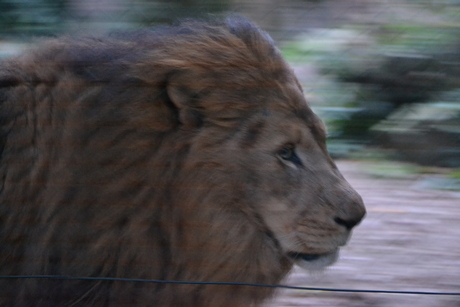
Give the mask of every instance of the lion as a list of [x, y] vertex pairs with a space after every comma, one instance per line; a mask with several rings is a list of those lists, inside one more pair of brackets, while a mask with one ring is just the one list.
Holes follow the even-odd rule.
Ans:
[[[340, 247], [346, 244], [352, 230], [366, 214], [362, 199], [343, 177], [328, 154], [325, 143], [326, 133], [323, 123], [310, 109], [298, 80], [269, 36], [243, 17], [230, 17], [222, 21], [201, 22], [189, 20], [178, 25], [96, 37], [67, 37], [51, 39], [24, 54], [4, 60], [0, 65], [1, 160], [0, 165], [0, 276], [26, 275], [31, 278], [0, 279], [0, 306], [257, 306], [273, 294], [273, 288], [233, 284], [221, 285], [211, 283], [258, 283], [276, 285], [297, 264], [310, 270], [322, 269], [336, 261]], [[45, 278], [47, 276], [96, 278], [92, 280]], [[165, 281], [196, 282], [188, 284], [163, 283]]]

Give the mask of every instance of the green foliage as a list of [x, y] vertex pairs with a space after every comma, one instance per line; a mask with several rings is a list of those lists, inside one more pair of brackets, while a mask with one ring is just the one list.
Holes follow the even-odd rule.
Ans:
[[449, 176], [450, 178], [460, 180], [460, 169], [456, 169], [458, 170], [453, 170], [453, 171], [449, 173]]
[[[370, 143], [383, 145], [394, 149], [398, 157], [426, 165], [458, 167], [460, 163], [458, 144], [460, 129], [458, 116], [439, 120], [434, 109], [428, 112], [423, 120], [411, 118], [411, 114], [393, 121], [387, 120], [407, 106], [421, 105], [430, 106], [435, 102], [450, 102], [448, 106], [460, 106], [460, 53], [458, 49], [460, 29], [460, 25], [446, 18], [443, 23], [435, 26], [407, 21], [397, 21], [373, 27], [372, 30], [357, 26], [340, 29], [313, 30], [295, 42], [285, 46], [282, 51], [288, 60], [299, 66], [305, 65], [316, 66], [321, 73], [320, 82], [305, 84], [309, 91], [318, 97], [321, 103], [314, 106], [317, 113], [326, 122], [329, 132], [328, 148], [334, 157], [352, 157], [359, 145]], [[402, 176], [413, 171], [402, 166], [394, 169], [383, 167], [375, 172], [387, 176]], [[382, 126], [386, 122], [385, 129], [375, 129]], [[458, 115], [457, 111], [445, 111]]]
[[158, 1], [144, 0], [138, 0], [133, 2], [136, 4], [130, 8], [130, 14], [134, 17], [133, 21], [145, 25], [149, 25], [161, 23], [169, 23], [174, 22], [180, 19], [189, 18], [197, 18], [206, 17], [209, 15], [218, 14], [228, 9], [229, 7], [230, 0], [194, 0], [162, 0]]
[[430, 54], [439, 52], [440, 48], [444, 48], [450, 46], [458, 37], [459, 30], [457, 26], [432, 26], [408, 24], [387, 24], [389, 25], [384, 25], [379, 29], [377, 37], [381, 49], [384, 50], [403, 52], [415, 52], [423, 54]]
[[[220, 13], [229, 8], [229, 0], [199, 0], [195, 1], [187, 0], [133, 0], [121, 2], [112, 1], [113, 8], [99, 9], [95, 12], [91, 9], [95, 2], [85, 1], [81, 6], [75, 5], [79, 0], [0, 0], [0, 34], [21, 35], [46, 35], [61, 32], [73, 27], [77, 30], [85, 31], [91, 28], [97, 27], [108, 30], [113, 29], [147, 26], [162, 23], [171, 23], [184, 18], [197, 18]], [[79, 7], [80, 11], [72, 11], [75, 7]]]
[[19, 34], [17, 33], [34, 35], [39, 34], [48, 34], [56, 32], [59, 32], [66, 18], [68, 2], [67, 0], [0, 0], [0, 22], [1, 32], [5, 34]]

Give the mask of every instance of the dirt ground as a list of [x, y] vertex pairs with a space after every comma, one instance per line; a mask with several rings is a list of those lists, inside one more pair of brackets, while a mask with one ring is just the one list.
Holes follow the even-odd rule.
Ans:
[[[348, 245], [342, 249], [340, 258], [336, 264], [321, 273], [310, 274], [297, 267], [282, 284], [309, 287], [421, 291], [460, 292], [460, 192], [433, 190], [423, 187], [424, 175], [412, 176], [402, 179], [385, 179], [372, 177], [367, 171], [371, 162], [360, 162], [342, 161], [337, 164], [347, 179], [362, 196], [367, 208], [367, 215], [364, 221], [356, 228]], [[266, 307], [295, 306], [340, 306], [413, 307], [460, 307], [460, 296], [409, 295], [393, 294], [351, 293], [293, 290], [280, 290], [272, 301], [267, 302]]]

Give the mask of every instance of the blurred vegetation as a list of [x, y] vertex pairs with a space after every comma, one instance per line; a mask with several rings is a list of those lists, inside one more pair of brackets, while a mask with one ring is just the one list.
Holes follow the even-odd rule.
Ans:
[[423, 164], [460, 167], [460, 25], [438, 26], [439, 27], [407, 23], [399, 24], [383, 25], [373, 29], [352, 25], [337, 29], [326, 29], [310, 31], [298, 40], [287, 44], [283, 49], [285, 56], [296, 65], [301, 66], [305, 63], [312, 63], [319, 68], [322, 77], [318, 79], [316, 84], [303, 84], [321, 99], [314, 105], [315, 109], [326, 122], [330, 133], [329, 148], [335, 156], [350, 156], [350, 152], [361, 149], [358, 145], [379, 145], [395, 149], [398, 157]]
[[51, 34], [59, 31], [68, 17], [68, 8], [69, 0], [0, 0], [0, 22], [1, 34], [14, 34], [19, 35], [29, 34], [33, 35], [40, 34]]
[[229, 1], [219, 0], [220, 1], [210, 0], [164, 0], [160, 1], [142, 0], [138, 0], [136, 5], [137, 9], [132, 14], [138, 17], [133, 19], [145, 25], [150, 25], [160, 23], [169, 23], [177, 21], [178, 19], [191, 18], [199, 18], [203, 16], [221, 13], [229, 9]]
[[221, 13], [229, 8], [229, 1], [223, 0], [216, 1], [210, 0], [160, 0], [156, 1], [144, 0], [119, 1], [115, 0], [110, 1], [70, 0], [0, 0], [0, 35], [48, 35], [72, 30], [75, 25], [81, 26], [85, 23], [95, 23], [104, 28], [135, 27], [158, 24], [171, 23], [178, 20], [191, 17], [196, 18], [202, 16]]

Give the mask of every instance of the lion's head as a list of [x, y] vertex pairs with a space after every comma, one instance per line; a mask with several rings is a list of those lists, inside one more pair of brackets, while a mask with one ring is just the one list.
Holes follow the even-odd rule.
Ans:
[[[105, 39], [55, 40], [27, 55], [4, 62], [0, 72], [4, 144], [1, 166], [2, 188], [0, 214], [2, 244], [11, 247], [0, 252], [0, 274], [48, 274], [194, 281], [278, 283], [295, 263], [310, 269], [322, 268], [336, 261], [339, 248], [347, 242], [352, 229], [363, 218], [365, 211], [361, 198], [344, 179], [327, 153], [325, 127], [307, 104], [298, 81], [268, 36], [245, 19], [233, 18], [221, 24], [186, 23], [178, 27], [114, 35]], [[221, 306], [246, 305], [266, 297], [272, 290], [238, 286], [148, 284], [64, 282], [43, 281], [2, 285], [12, 298], [5, 303], [35, 301], [90, 305]]]

